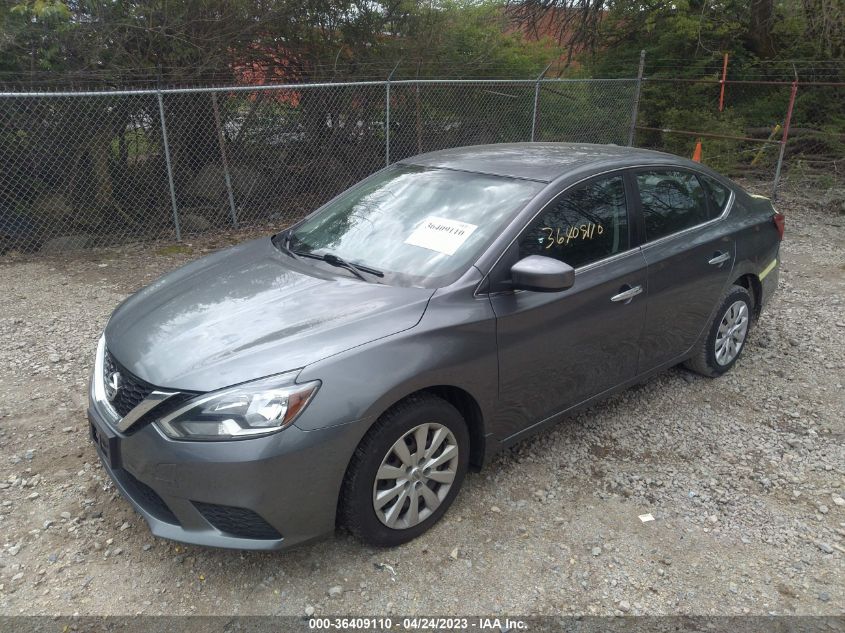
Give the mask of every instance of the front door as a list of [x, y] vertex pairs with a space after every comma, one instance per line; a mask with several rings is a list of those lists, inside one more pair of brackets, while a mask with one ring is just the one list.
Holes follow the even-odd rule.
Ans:
[[644, 320], [647, 295], [645, 261], [639, 249], [631, 246], [625, 183], [621, 173], [594, 179], [569, 190], [547, 206], [527, 228], [497, 267], [500, 277], [506, 278], [510, 265], [529, 255], [541, 255], [562, 260], [576, 269], [575, 282], [571, 289], [556, 293], [524, 291], [496, 292], [494, 270], [491, 300], [497, 320], [497, 337], [499, 358], [501, 423], [497, 425], [497, 435], [506, 438], [635, 376], [637, 368], [639, 338]]
[[639, 369], [644, 372], [677, 359], [693, 346], [708, 325], [732, 270], [735, 252], [734, 237], [725, 229], [726, 223], [719, 220], [723, 210], [708, 193], [707, 184], [693, 172], [674, 169], [652, 169], [635, 172], [634, 179], [639, 193], [644, 232], [642, 251], [648, 266], [648, 305], [642, 339]]

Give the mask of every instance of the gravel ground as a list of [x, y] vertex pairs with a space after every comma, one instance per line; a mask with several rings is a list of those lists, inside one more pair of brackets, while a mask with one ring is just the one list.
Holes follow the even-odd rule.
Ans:
[[[150, 245], [46, 259], [0, 257], [0, 613], [23, 614], [425, 614], [842, 614], [845, 609], [845, 406], [843, 395], [845, 318], [845, 217], [816, 207], [807, 193], [785, 195], [780, 205], [788, 219], [779, 292], [752, 333], [743, 358], [729, 375], [712, 381], [675, 368], [507, 451], [482, 473], [471, 475], [446, 519], [418, 540], [392, 550], [372, 550], [344, 534], [287, 553], [258, 553], [205, 549], [156, 539], [108, 481], [87, 438], [86, 385], [98, 336], [115, 304], [165, 271], [246, 235], [202, 240], [182, 247]], [[656, 520], [640, 522], [650, 512]]]

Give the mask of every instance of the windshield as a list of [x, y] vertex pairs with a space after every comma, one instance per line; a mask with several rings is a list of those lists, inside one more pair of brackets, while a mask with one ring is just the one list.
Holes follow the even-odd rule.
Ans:
[[516, 211], [545, 186], [537, 182], [443, 169], [430, 169], [405, 165], [397, 165], [378, 173], [355, 186], [327, 205], [318, 213], [293, 229], [288, 246], [294, 252], [313, 254], [331, 253], [357, 265], [380, 271], [399, 284], [435, 287], [451, 282], [468, 268], [511, 219]]

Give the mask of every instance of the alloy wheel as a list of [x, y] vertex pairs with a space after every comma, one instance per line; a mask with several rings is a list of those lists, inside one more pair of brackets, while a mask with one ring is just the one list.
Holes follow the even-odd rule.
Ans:
[[723, 366], [730, 364], [737, 356], [742, 347], [748, 330], [749, 320], [749, 310], [745, 301], [738, 300], [731, 304], [723, 316], [718, 329], [715, 342], [715, 356], [716, 362]]
[[395, 442], [384, 457], [377, 472], [373, 488], [373, 506], [377, 516], [384, 525], [394, 529], [406, 529], [417, 525], [431, 516], [449, 493], [457, 473], [459, 449], [454, 434], [445, 426], [435, 423], [426, 423], [411, 429]]

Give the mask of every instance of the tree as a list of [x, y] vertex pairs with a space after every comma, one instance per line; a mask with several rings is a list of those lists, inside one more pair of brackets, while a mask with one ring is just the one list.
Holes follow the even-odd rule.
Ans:
[[772, 35], [774, 20], [774, 0], [750, 0], [750, 16], [748, 30], [749, 49], [760, 58], [769, 58], [775, 55], [775, 48]]
[[808, 39], [813, 45], [813, 53], [818, 56], [842, 59], [845, 58], [845, 8], [841, 0], [803, 0], [804, 15], [807, 27], [806, 32]]
[[601, 40], [601, 29], [602, 21], [607, 12], [607, 3], [603, 0], [508, 0], [506, 7], [508, 15], [527, 33], [535, 39], [545, 36], [553, 36], [558, 43], [566, 52], [566, 65], [570, 64], [576, 57], [584, 53], [594, 53]]
[[803, 0], [803, 12], [796, 13], [797, 4], [788, 0], [611, 0], [509, 0], [507, 7], [510, 15], [528, 32], [554, 33], [561, 45], [567, 49], [567, 59], [589, 62], [602, 57], [619, 56], [619, 46], [633, 50], [646, 49], [650, 58], [693, 59], [729, 52], [734, 60], [804, 58], [813, 56], [842, 58], [845, 45], [845, 19], [841, 0]]

